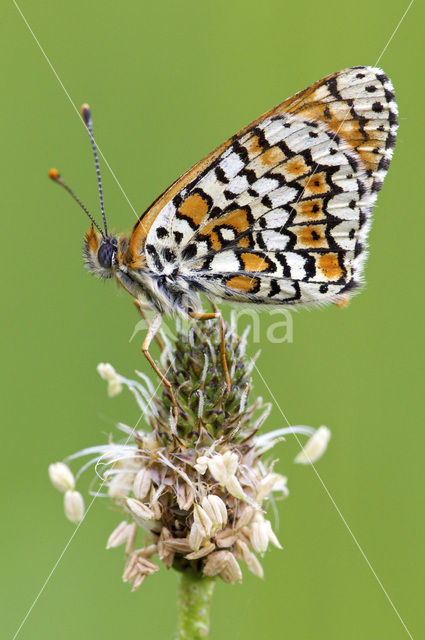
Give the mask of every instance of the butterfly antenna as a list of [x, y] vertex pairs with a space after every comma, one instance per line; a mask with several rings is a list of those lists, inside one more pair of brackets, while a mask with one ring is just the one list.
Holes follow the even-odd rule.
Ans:
[[92, 120], [90, 108], [88, 104], [83, 104], [81, 108], [81, 114], [87, 129], [92, 147], [95, 163], [98, 185], [99, 194], [101, 211], [104, 224], [105, 236], [108, 236], [106, 217], [105, 215], [103, 199], [103, 194], [101, 177], [97, 149], [93, 134], [92, 124]]
[[72, 197], [84, 211], [87, 215], [93, 224], [103, 237], [105, 237], [105, 234], [96, 222], [93, 217], [85, 206], [75, 194], [62, 179], [57, 169], [53, 168], [49, 170], [48, 174], [50, 178], [64, 188]]

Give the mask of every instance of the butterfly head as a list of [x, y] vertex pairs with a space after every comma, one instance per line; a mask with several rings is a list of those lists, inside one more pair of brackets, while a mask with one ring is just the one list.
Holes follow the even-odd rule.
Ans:
[[85, 236], [83, 252], [86, 266], [88, 270], [104, 280], [113, 277], [116, 266], [117, 243], [117, 239], [114, 235], [107, 236], [96, 232], [92, 224], [90, 228]]

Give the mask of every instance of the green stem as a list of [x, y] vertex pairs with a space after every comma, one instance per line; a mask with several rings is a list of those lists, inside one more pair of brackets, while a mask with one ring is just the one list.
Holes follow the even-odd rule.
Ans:
[[214, 579], [200, 576], [190, 569], [182, 572], [178, 589], [178, 631], [177, 640], [204, 640], [209, 637], [210, 614], [211, 602], [215, 581]]

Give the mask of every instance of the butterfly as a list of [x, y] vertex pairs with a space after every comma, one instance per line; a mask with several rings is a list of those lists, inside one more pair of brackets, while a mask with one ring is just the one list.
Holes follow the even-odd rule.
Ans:
[[[218, 300], [263, 306], [301, 307], [334, 303], [342, 305], [362, 283], [372, 208], [389, 166], [396, 138], [398, 111], [391, 82], [381, 69], [358, 65], [325, 77], [264, 114], [218, 147], [172, 184], [139, 218], [129, 234], [109, 235], [104, 211], [99, 167], [89, 105], [82, 106], [82, 115], [88, 130], [95, 157], [104, 229], [100, 227], [54, 169], [49, 176], [68, 190], [90, 217], [92, 224], [85, 237], [84, 253], [87, 269], [101, 278], [114, 278], [141, 304], [144, 299], [156, 313], [141, 348], [167, 387], [167, 381], [148, 353], [149, 346], [159, 328], [163, 314], [173, 313], [192, 318], [221, 318], [215, 304]], [[200, 293], [213, 303], [213, 313], [203, 313]], [[230, 388], [225, 355], [222, 348], [223, 368]]]

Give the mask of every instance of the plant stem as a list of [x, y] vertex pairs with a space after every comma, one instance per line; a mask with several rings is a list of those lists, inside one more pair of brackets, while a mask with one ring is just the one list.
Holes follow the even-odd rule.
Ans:
[[202, 577], [190, 569], [182, 572], [178, 589], [178, 631], [177, 640], [204, 640], [209, 637], [210, 615], [211, 602], [215, 581], [213, 578]]

